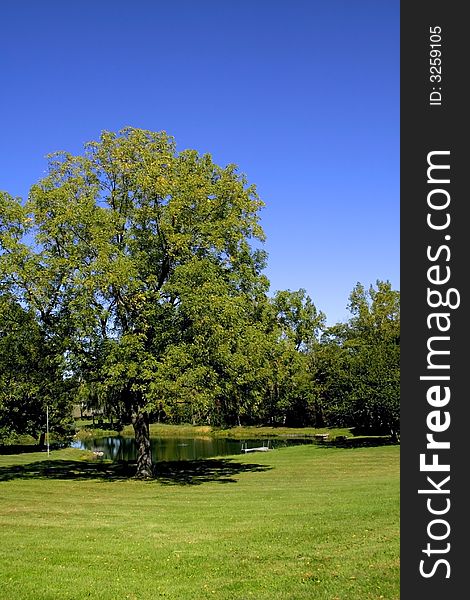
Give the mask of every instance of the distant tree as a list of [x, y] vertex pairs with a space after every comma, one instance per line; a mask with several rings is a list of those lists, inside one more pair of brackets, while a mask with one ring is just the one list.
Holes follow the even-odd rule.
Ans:
[[328, 329], [322, 339], [322, 347], [313, 358], [315, 378], [320, 388], [324, 409], [330, 421], [336, 424], [354, 426], [359, 431], [371, 433], [388, 433], [394, 438], [399, 438], [400, 374], [400, 292], [392, 290], [390, 282], [376, 281], [376, 287], [371, 286], [367, 291], [359, 282], [351, 293], [348, 307], [353, 317], [345, 324], [339, 324]]
[[[66, 345], [64, 353], [70, 370], [84, 381], [96, 381], [115, 403], [121, 414], [132, 420], [138, 449], [137, 476], [148, 477], [153, 474], [149, 437], [149, 413], [160, 403], [155, 384], [172, 351], [181, 354], [187, 331], [199, 317], [196, 306], [186, 306], [195, 299], [187, 291], [187, 285], [198, 286], [198, 271], [204, 279], [210, 272], [215, 283], [207, 297], [198, 300], [217, 312], [220, 280], [224, 296], [254, 298], [267, 284], [261, 273], [265, 262], [264, 252], [251, 248], [250, 238], [263, 240], [258, 213], [262, 205], [255, 190], [232, 164], [223, 168], [216, 165], [210, 156], [187, 150], [177, 153], [174, 140], [164, 133], [127, 128], [117, 133], [103, 132], [99, 141], [87, 143], [84, 154], [77, 157], [63, 151], [51, 156], [48, 175], [32, 188], [25, 209], [10, 201], [10, 224], [4, 242], [8, 248], [7, 269], [21, 303], [35, 313], [40, 323], [60, 337]], [[205, 375], [202, 371], [196, 375], [201, 390]], [[34, 237], [34, 245], [25, 243], [24, 234]]]
[[8, 294], [0, 294], [0, 439], [14, 439], [19, 435], [32, 435], [42, 445], [46, 431], [46, 413], [48, 409], [50, 420], [50, 431], [62, 436], [71, 431], [68, 417], [70, 406], [69, 383], [64, 379], [61, 365], [33, 315], [25, 310]]
[[271, 423], [298, 426], [321, 422], [321, 416], [318, 410], [317, 397], [314, 384], [309, 376], [307, 355], [318, 343], [320, 333], [324, 326], [325, 316], [315, 305], [304, 289], [295, 291], [287, 290], [277, 291], [271, 301], [274, 326], [270, 344], [270, 375], [264, 405], [264, 419]]
[[273, 305], [275, 310], [278, 323], [281, 330], [281, 336], [287, 340], [291, 341], [296, 351], [304, 351], [310, 348], [317, 341], [320, 330], [324, 327], [325, 321], [325, 314], [318, 310], [304, 289], [300, 289], [296, 291], [287, 290], [277, 291], [273, 299]]
[[350, 411], [349, 404], [351, 389], [349, 354], [342, 346], [342, 338], [338, 329], [343, 330], [343, 326], [334, 326], [326, 329], [322, 336], [320, 344], [308, 356], [308, 370], [316, 392], [316, 399], [317, 411], [323, 424], [329, 426], [351, 426], [349, 415]]

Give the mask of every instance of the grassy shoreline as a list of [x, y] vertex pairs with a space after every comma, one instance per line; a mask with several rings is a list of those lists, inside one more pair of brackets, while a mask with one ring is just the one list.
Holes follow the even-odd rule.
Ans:
[[[328, 434], [329, 438], [333, 439], [338, 436], [345, 436], [349, 437], [353, 434], [349, 428], [303, 428], [256, 426], [240, 426], [228, 428], [220, 428], [208, 426], [195, 426], [188, 424], [179, 425], [159, 424], [150, 424], [150, 433], [151, 437], [227, 437], [239, 439], [250, 438], [283, 437], [313, 437], [323, 434]], [[127, 425], [119, 432], [113, 429], [108, 429], [92, 427], [90, 423], [82, 421], [77, 430], [77, 436], [98, 437], [113, 435], [134, 436], [134, 431], [132, 425]]]

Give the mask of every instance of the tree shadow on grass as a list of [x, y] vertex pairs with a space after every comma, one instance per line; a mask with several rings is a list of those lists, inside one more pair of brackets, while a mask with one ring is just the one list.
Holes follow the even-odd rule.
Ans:
[[248, 472], [256, 472], [260, 473], [273, 469], [270, 466], [250, 463], [239, 463], [227, 458], [228, 459], [212, 459], [164, 462], [160, 462], [156, 464], [156, 480], [162, 484], [167, 485], [198, 485], [211, 482], [224, 483], [236, 483], [235, 475]]
[[[0, 467], [0, 482], [21, 479], [86, 480], [96, 480], [104, 482], [119, 481], [124, 481], [135, 477], [136, 469], [136, 464], [123, 462], [113, 463], [102, 461], [45, 460], [23, 465]], [[155, 464], [155, 478], [147, 481], [155, 482], [165, 485], [199, 485], [212, 482], [223, 483], [237, 483], [235, 476], [245, 472], [263, 472], [273, 468], [266, 465], [233, 462], [233, 459], [207, 459], [199, 460], [160, 462]]]
[[41, 452], [45, 450], [45, 446], [38, 445], [32, 444], [22, 444], [6, 445], [0, 444], [0, 455], [4, 455]]

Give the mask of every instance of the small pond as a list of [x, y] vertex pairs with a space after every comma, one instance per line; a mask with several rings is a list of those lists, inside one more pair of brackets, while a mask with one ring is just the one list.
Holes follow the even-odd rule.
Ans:
[[[184, 438], [166, 437], [155, 437], [151, 439], [152, 456], [154, 461], [171, 461], [204, 459], [217, 456], [231, 455], [244, 453], [246, 449], [256, 448], [266, 446], [271, 449], [294, 445], [316, 443], [312, 438], [274, 438], [242, 439], [199, 437]], [[72, 447], [94, 451], [103, 452], [103, 458], [114, 460], [132, 461], [136, 459], [136, 449], [134, 437], [110, 436], [108, 437], [93, 438], [73, 443]]]

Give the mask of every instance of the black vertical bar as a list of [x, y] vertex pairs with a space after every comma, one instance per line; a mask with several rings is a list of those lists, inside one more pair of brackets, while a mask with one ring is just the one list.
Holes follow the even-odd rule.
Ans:
[[[401, 47], [400, 52], [401, 84], [401, 294], [402, 308], [401, 417], [401, 600], [456, 598], [466, 597], [470, 570], [468, 563], [468, 510], [470, 498], [466, 483], [470, 458], [470, 399], [466, 386], [466, 373], [470, 371], [468, 289], [470, 254], [468, 243], [470, 232], [467, 206], [470, 202], [469, 184], [470, 105], [466, 98], [470, 51], [469, 26], [464, 14], [465, 3], [422, 0], [401, 3]], [[420, 467], [420, 454], [424, 457]]]

